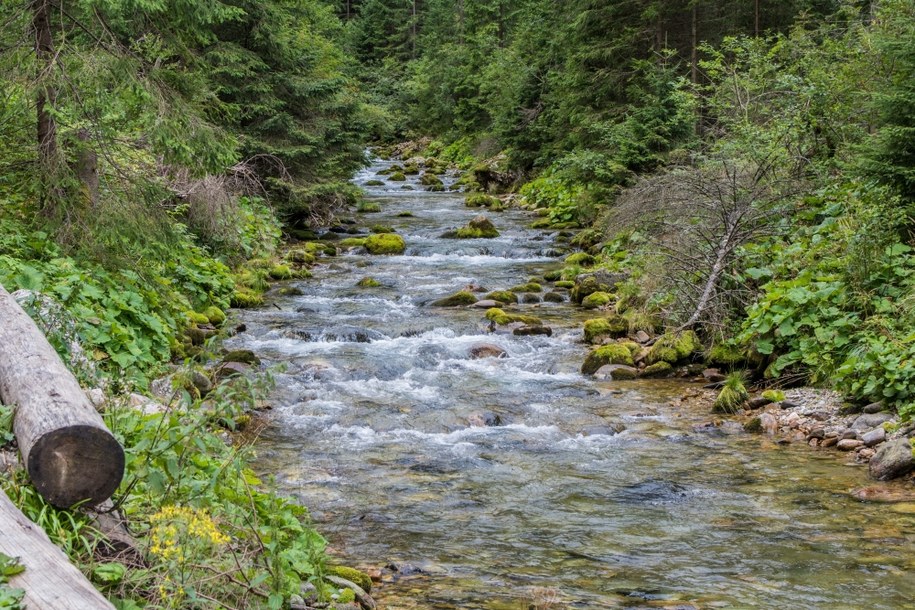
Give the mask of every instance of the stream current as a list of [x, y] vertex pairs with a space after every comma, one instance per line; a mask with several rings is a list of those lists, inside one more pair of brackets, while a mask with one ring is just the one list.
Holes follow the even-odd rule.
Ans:
[[[410, 564], [416, 574], [373, 591], [382, 608], [466, 609], [721, 607], [800, 608], [915, 608], [915, 504], [862, 503], [848, 495], [849, 489], [870, 484], [864, 468], [847, 466], [838, 452], [780, 445], [730, 426], [706, 427], [708, 412], [669, 404], [694, 385], [677, 381], [596, 381], [577, 372], [588, 350], [580, 341], [582, 321], [592, 316], [567, 303], [520, 305], [553, 328], [553, 337], [490, 334], [481, 308], [430, 308], [427, 303], [473, 284], [490, 290], [508, 289], [559, 265], [553, 233], [528, 229], [531, 218], [519, 210], [488, 214], [502, 234], [496, 239], [457, 240], [438, 237], [446, 230], [464, 225], [479, 212], [464, 206], [460, 193], [425, 193], [415, 180], [370, 187], [363, 185], [390, 162], [377, 161], [354, 178], [382, 212], [358, 215], [361, 226], [390, 225], [407, 240], [404, 256], [341, 255], [314, 269], [315, 278], [282, 284], [302, 288], [302, 296], [269, 295], [265, 308], [236, 312], [249, 329], [230, 340], [228, 347], [253, 349], [267, 364], [285, 364], [272, 397], [272, 423], [258, 440], [259, 472], [275, 476], [280, 489], [305, 504], [337, 555], [352, 565]], [[467, 352], [480, 342], [499, 345], [509, 357], [472, 360]], [[499, 415], [502, 426], [479, 426], [480, 414]], [[380, 288], [356, 287], [366, 275], [380, 281]]]

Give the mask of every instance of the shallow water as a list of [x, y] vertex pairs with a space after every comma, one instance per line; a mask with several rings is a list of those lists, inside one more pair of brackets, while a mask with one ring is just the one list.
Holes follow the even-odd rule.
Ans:
[[[531, 219], [519, 211], [488, 214], [503, 234], [495, 240], [447, 240], [437, 237], [445, 230], [463, 225], [479, 212], [464, 207], [462, 195], [402, 190], [398, 186], [365, 188], [383, 212], [358, 216], [362, 226], [385, 224], [395, 227], [409, 245], [405, 256], [345, 255], [315, 269], [315, 279], [286, 283], [303, 288], [305, 296], [271, 296], [265, 308], [238, 313], [249, 329], [229, 342], [232, 347], [254, 349], [267, 363], [286, 363], [272, 398], [274, 424], [259, 439], [259, 470], [275, 475], [281, 490], [302, 499], [336, 552], [353, 565], [412, 564], [425, 575], [381, 587], [376, 597], [385, 608], [483, 608], [487, 609], [644, 607], [915, 608], [915, 505], [860, 503], [846, 493], [854, 487], [871, 484], [862, 468], [847, 466], [839, 453], [778, 445], [727, 426], [707, 431], [708, 413], [669, 404], [693, 386], [679, 381], [599, 382], [577, 374], [587, 350], [579, 341], [584, 312], [565, 304], [522, 305], [520, 309], [543, 318], [555, 330], [552, 338], [489, 334], [482, 309], [433, 309], [426, 304], [472, 283], [492, 290], [509, 288], [558, 265], [560, 250], [551, 234], [525, 228]], [[468, 349], [484, 341], [507, 349], [509, 358], [469, 360]], [[482, 412], [500, 415], [505, 425], [490, 428], [471, 425]], [[378, 162], [355, 177], [361, 185], [387, 164]], [[367, 275], [382, 282], [379, 288], [357, 288], [356, 283]]]

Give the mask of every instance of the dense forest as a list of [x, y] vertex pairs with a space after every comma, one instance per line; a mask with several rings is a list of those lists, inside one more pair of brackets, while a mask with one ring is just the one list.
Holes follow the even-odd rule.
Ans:
[[[225, 310], [260, 306], [271, 281], [310, 277], [310, 267], [338, 254], [335, 244], [317, 239], [322, 230], [354, 215], [363, 193], [348, 180], [375, 154], [422, 158], [460, 176], [459, 186], [532, 211], [533, 226], [548, 232], [572, 231], [576, 250], [552, 279], [569, 281], [600, 269], [621, 278], [609, 297], [608, 322], [648, 333], [672, 350], [683, 337], [698, 338], [705, 364], [743, 371], [741, 380], [778, 388], [807, 384], [834, 388], [855, 405], [881, 401], [907, 420], [915, 411], [915, 5], [906, 0], [516, 0], [29, 0], [0, 6], [0, 282], [36, 319], [81, 382], [113, 397], [104, 417], [127, 451], [127, 476], [115, 499], [148, 546], [136, 564], [99, 559], [88, 515], [50, 508], [30, 487], [23, 472], [2, 479], [2, 487], [29, 517], [39, 522], [120, 608], [187, 607], [289, 607], [311, 581], [317, 598], [347, 603], [354, 594], [324, 578], [330, 572], [355, 581], [364, 575], [330, 563], [304, 509], [268, 490], [249, 468], [251, 450], [225, 444], [222, 434], [243, 428], [271, 385], [271, 376], [215, 385], [205, 365], [222, 359], [218, 340], [230, 332]], [[131, 407], [171, 371], [169, 409], [151, 414]], [[11, 409], [0, 406], [0, 443], [10, 443]], [[0, 585], [0, 607], [14, 607], [16, 593]], [[218, 553], [228, 534], [234, 552]]]

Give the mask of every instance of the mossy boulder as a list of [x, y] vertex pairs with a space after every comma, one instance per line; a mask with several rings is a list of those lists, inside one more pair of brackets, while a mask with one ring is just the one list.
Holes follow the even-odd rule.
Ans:
[[396, 231], [391, 227], [383, 225], [373, 225], [370, 229], [370, 233], [393, 233]]
[[377, 213], [381, 211], [381, 207], [378, 203], [372, 202], [360, 202], [357, 206], [357, 212], [362, 213]]
[[563, 293], [552, 291], [554, 292], [549, 292], [543, 295], [543, 301], [546, 302], [559, 303], [563, 303], [567, 301], [566, 297]]
[[581, 305], [586, 309], [597, 309], [605, 306], [614, 301], [614, 296], [606, 292], [599, 291], [590, 294], [582, 300]]
[[209, 324], [209, 319], [206, 314], [198, 312], [192, 311], [187, 311], [186, 315], [190, 323], [195, 324]]
[[231, 299], [231, 303], [232, 307], [241, 308], [246, 308], [255, 307], [263, 305], [263, 296], [248, 288], [242, 287], [237, 287], [233, 293]]
[[304, 295], [304, 291], [298, 287], [292, 286], [284, 286], [277, 291], [280, 296], [299, 296]]
[[388, 179], [393, 182], [404, 182], [406, 179], [405, 173], [401, 171], [396, 171], [389, 174]]
[[706, 362], [711, 366], [717, 366], [726, 368], [730, 368], [741, 365], [746, 363], [748, 359], [746, 351], [731, 345], [725, 344], [718, 344], [710, 348], [706, 355]]
[[430, 173], [427, 173], [419, 178], [419, 183], [424, 186], [443, 186], [442, 180], [435, 175]]
[[626, 345], [620, 344], [609, 344], [595, 349], [589, 354], [581, 368], [581, 374], [592, 375], [603, 366], [613, 364], [620, 364], [630, 366], [634, 365], [633, 357], [630, 350]]
[[390, 254], [402, 254], [406, 248], [405, 240], [397, 234], [386, 233], [384, 234], [375, 234], [371, 235], [365, 239], [365, 247], [369, 253], [377, 255]]
[[642, 377], [664, 377], [670, 375], [673, 371], [673, 365], [664, 361], [660, 361], [646, 367], [641, 373]]
[[512, 287], [508, 291], [515, 293], [534, 293], [542, 291], [542, 287], [539, 283], [533, 282], [528, 282], [528, 283]]
[[377, 280], [371, 277], [363, 277], [357, 284], [358, 287], [367, 288], [380, 287], [381, 283]]
[[292, 269], [288, 265], [282, 264], [273, 265], [268, 272], [269, 275], [272, 279], [279, 280], [291, 279], [294, 275]]
[[490, 308], [485, 315], [486, 319], [498, 325], [506, 325], [518, 323], [535, 326], [542, 325], [542, 321], [538, 317], [528, 315], [507, 313], [500, 308]]
[[624, 319], [620, 316], [613, 315], [608, 317], [588, 320], [584, 323], [583, 333], [585, 342], [591, 344], [601, 343], [603, 339], [620, 337], [625, 336], [628, 330], [628, 325]]
[[343, 249], [351, 249], [365, 246], [366, 238], [347, 238], [339, 241], [339, 246]]
[[501, 207], [501, 201], [496, 197], [482, 193], [474, 193], [469, 195], [465, 199], [465, 206], [474, 208], [483, 207], [490, 208], [494, 206]]
[[402, 211], [396, 214], [396, 216], [400, 218], [410, 218], [415, 217], [413, 213], [409, 211]]
[[477, 298], [470, 291], [463, 290], [449, 296], [437, 300], [432, 303], [433, 306], [440, 307], [454, 307], [471, 305], [477, 302]]
[[471, 220], [467, 226], [458, 229], [454, 231], [448, 231], [441, 236], [444, 238], [470, 239], [489, 238], [494, 238], [500, 235], [493, 223], [489, 219], [482, 215], [480, 215]]
[[218, 307], [214, 306], [210, 306], [203, 312], [211, 325], [218, 327], [222, 326], [226, 320], [226, 314]]
[[365, 182], [365, 186], [382, 186], [386, 183], [384, 181], [376, 179], [372, 179]]
[[565, 280], [556, 281], [554, 285], [556, 288], [569, 289], [573, 288], [575, 285], [575, 281]]
[[285, 254], [285, 260], [298, 264], [311, 264], [315, 262], [315, 255], [304, 249], [299, 248], [290, 250]]
[[555, 270], [548, 271], [543, 274], [543, 280], [550, 282], [555, 282], [561, 280], [562, 276], [562, 269], [553, 269]]
[[593, 255], [583, 252], [580, 252], [569, 255], [565, 260], [566, 265], [576, 265], [584, 267], [589, 267], [593, 266], [597, 263], [597, 259]]
[[602, 270], [597, 271], [578, 275], [575, 278], [575, 283], [571, 294], [572, 300], [576, 303], [581, 304], [585, 297], [596, 292], [614, 293], [617, 283], [625, 280], [628, 276], [625, 274], [618, 274], [612, 273]]
[[420, 170], [418, 163], [409, 163], [404, 166], [403, 173], [407, 175], [415, 175], [419, 174]]
[[343, 566], [332, 566], [327, 568], [326, 573], [330, 575], [345, 579], [357, 585], [367, 593], [370, 593], [372, 586], [372, 579], [366, 574], [357, 569]]
[[647, 364], [653, 364], [661, 361], [675, 364], [689, 357], [703, 348], [694, 330], [688, 330], [677, 333], [666, 333], [660, 337], [650, 349], [646, 357]]
[[487, 294], [485, 298], [508, 304], [517, 303], [518, 299], [517, 295], [511, 291], [494, 291], [488, 294]]
[[236, 362], [251, 365], [261, 365], [261, 360], [252, 350], [240, 349], [238, 350], [233, 350], [225, 352], [222, 358], [222, 362]]

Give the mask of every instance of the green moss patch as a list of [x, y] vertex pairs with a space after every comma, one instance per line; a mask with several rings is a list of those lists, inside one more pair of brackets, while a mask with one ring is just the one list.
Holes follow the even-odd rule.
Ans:
[[511, 314], [506, 312], [500, 308], [489, 308], [485, 315], [486, 319], [491, 321], [499, 325], [506, 325], [514, 323], [520, 323], [530, 325], [539, 326], [543, 323], [538, 317], [520, 314]]
[[599, 291], [590, 294], [583, 299], [581, 305], [586, 309], [595, 309], [603, 307], [613, 302], [614, 298], [611, 294]]
[[631, 351], [626, 345], [620, 344], [612, 344], [598, 347], [590, 353], [581, 367], [582, 374], [591, 375], [603, 366], [611, 364], [620, 364], [630, 366], [634, 365], [633, 357]]
[[702, 349], [701, 343], [694, 331], [688, 330], [678, 334], [668, 333], [661, 336], [650, 349], [645, 361], [650, 365], [662, 361], [674, 364], [689, 357]]
[[494, 291], [488, 294], [487, 294], [485, 298], [508, 304], [517, 303], [518, 299], [517, 295], [511, 291]]
[[628, 324], [619, 316], [611, 316], [604, 318], [600, 318], [588, 320], [584, 323], [583, 333], [585, 342], [591, 344], [600, 343], [603, 339], [620, 337], [625, 335], [628, 330]]
[[471, 305], [477, 302], [477, 298], [470, 292], [465, 290], [437, 300], [432, 303], [433, 306], [442, 307], [453, 307]]
[[406, 247], [405, 241], [400, 235], [387, 233], [385, 234], [373, 234], [366, 238], [364, 246], [371, 254], [379, 255], [386, 254], [401, 254], [405, 251]]

